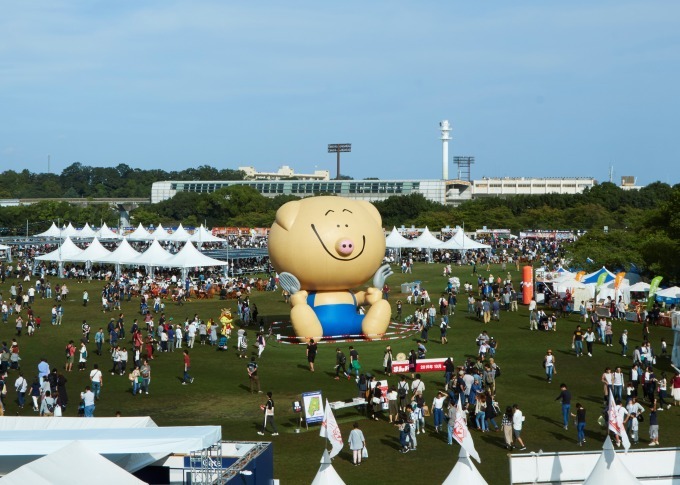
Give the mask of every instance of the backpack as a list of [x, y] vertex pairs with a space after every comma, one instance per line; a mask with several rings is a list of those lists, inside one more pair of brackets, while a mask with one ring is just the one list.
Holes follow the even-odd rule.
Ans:
[[501, 376], [501, 368], [498, 366], [496, 366], [495, 373], [495, 378], [497, 378]]
[[398, 388], [397, 392], [399, 397], [402, 398], [406, 397], [407, 393], [406, 387], [400, 385]]
[[55, 408], [54, 402], [53, 401], [51, 405], [49, 402], [45, 404], [46, 405], [48, 412], [53, 413]]

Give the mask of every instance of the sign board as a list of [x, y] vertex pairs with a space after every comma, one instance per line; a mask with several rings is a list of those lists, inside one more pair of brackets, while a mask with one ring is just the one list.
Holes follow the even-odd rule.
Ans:
[[[415, 372], [419, 373], [432, 372], [444, 372], [445, 368], [444, 363], [447, 358], [417, 359]], [[405, 373], [409, 372], [409, 362], [406, 360], [392, 361], [392, 373]]]
[[302, 402], [305, 418], [307, 424], [319, 422], [322, 422], [324, 418], [324, 410], [321, 391], [314, 391], [310, 392], [302, 393]]

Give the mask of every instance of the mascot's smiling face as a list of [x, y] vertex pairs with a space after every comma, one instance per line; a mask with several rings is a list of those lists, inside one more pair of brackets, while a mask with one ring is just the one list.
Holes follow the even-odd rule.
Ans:
[[290, 272], [299, 279], [303, 290], [344, 290], [363, 284], [372, 276], [380, 265], [385, 253], [385, 239], [379, 213], [371, 203], [337, 197], [312, 197], [297, 201], [288, 202], [278, 210], [269, 237], [269, 253], [272, 264], [278, 272]]

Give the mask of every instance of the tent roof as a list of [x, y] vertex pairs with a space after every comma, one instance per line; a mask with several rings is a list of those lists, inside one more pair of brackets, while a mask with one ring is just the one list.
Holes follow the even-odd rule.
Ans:
[[337, 473], [333, 467], [330, 460], [328, 451], [324, 449], [320, 467], [311, 485], [344, 485], [345, 483]]
[[665, 298], [680, 298], [680, 287], [674, 286], [672, 287], [657, 291], [654, 296], [657, 296]]
[[224, 266], [229, 264], [227, 262], [212, 258], [203, 254], [194, 247], [193, 243], [187, 241], [181, 250], [159, 266], [182, 268], [204, 267], [215, 266]]
[[70, 258], [75, 257], [83, 251], [75, 245], [68, 236], [61, 245], [55, 250], [49, 253], [39, 256], [35, 258], [36, 260], [61, 262], [66, 260], [66, 258]]
[[141, 222], [136, 229], [131, 233], [126, 236], [127, 239], [133, 241], [148, 241], [153, 239], [153, 236], [143, 227]]
[[69, 222], [68, 226], [64, 227], [61, 231], [60, 237], [73, 237], [78, 235], [78, 232], [73, 225]]
[[196, 230], [192, 236], [190, 236], [189, 241], [201, 243], [204, 242], [219, 242], [223, 243], [227, 241], [222, 238], [213, 235], [211, 231], [207, 230], [201, 223], [201, 226]]
[[86, 444], [79, 441], [73, 441], [53, 453], [26, 464], [18, 468], [2, 478], [3, 483], [19, 485], [29, 484], [36, 485], [50, 485], [56, 483], [68, 483], [78, 481], [77, 477], [97, 477], [104, 478], [104, 482], [124, 485], [145, 483], [115, 464], [100, 455]]
[[171, 236], [163, 226], [159, 223], [156, 229], [151, 234], [152, 238], [153, 238], [160, 241], [166, 241], [170, 240]]
[[82, 238], [91, 238], [95, 237], [96, 233], [92, 227], [86, 222], [85, 226], [79, 231], [78, 232], [77, 237]]
[[188, 231], [184, 228], [182, 224], [180, 223], [177, 229], [170, 235], [169, 240], [174, 241], [184, 242], [188, 241], [191, 236]]
[[157, 240], [154, 240], [147, 250], [140, 254], [140, 255], [129, 260], [123, 260], [118, 262], [125, 264], [143, 265], [150, 266], [164, 266], [164, 263], [168, 261], [173, 255], [164, 249]]
[[607, 275], [604, 282], [608, 282], [615, 279], [615, 275], [604, 267], [601, 268], [601, 269], [592, 273], [583, 276], [581, 279], [582, 282], [588, 284], [592, 283], [596, 283], [601, 274], [606, 273]]
[[[7, 473], [37, 456], [44, 456], [56, 451], [74, 440], [85, 442], [90, 449], [108, 458], [130, 472], [136, 471], [173, 453], [185, 454], [207, 448], [221, 440], [221, 426], [194, 426], [190, 427], [95, 428], [51, 429], [23, 429], [7, 430], [2, 433], [3, 438], [0, 442], [0, 456], [4, 458], [0, 463], [6, 469], [0, 469], [0, 474]], [[41, 418], [49, 420], [59, 420], [64, 418]], [[93, 418], [82, 421], [92, 421], [100, 418]]]
[[410, 241], [399, 234], [395, 226], [386, 238], [386, 248], [401, 248], [406, 246], [404, 245], [410, 242]]
[[424, 248], [434, 248], [440, 246], [442, 242], [440, 239], [438, 239], [430, 232], [427, 226], [423, 232], [411, 242], [417, 246], [415, 247]]
[[61, 232], [54, 222], [53, 222], [49, 229], [41, 233], [35, 235], [34, 237], [53, 238], [57, 238], [61, 236]]
[[456, 464], [448, 476], [444, 481], [442, 485], [459, 485], [463, 484], [468, 485], [486, 485], [487, 483], [473, 464], [467, 452], [461, 447], [458, 460]]
[[115, 250], [104, 256], [96, 260], [95, 262], [116, 264], [123, 263], [127, 261], [134, 260], [139, 257], [141, 253], [132, 248], [127, 239], [123, 239], [119, 246]]
[[629, 286], [625, 288], [624, 289], [629, 292], [648, 292], [650, 288], [650, 284], [648, 283], [642, 282], [638, 282], [633, 285]]
[[599, 485], [607, 483], [614, 483], [618, 485], [629, 485], [640, 484], [636, 477], [628, 470], [621, 460], [617, 459], [611, 439], [608, 435], [603, 447], [603, 451], [595, 466], [588, 477], [583, 483], [583, 485]]
[[489, 249], [491, 246], [476, 241], [466, 236], [462, 229], [458, 229], [449, 240], [446, 241], [439, 246], [440, 249], [454, 249], [458, 250], [481, 249]]
[[100, 239], [119, 239], [120, 235], [114, 232], [108, 227], [106, 223], [104, 223], [100, 229], [96, 232], [96, 236]]
[[66, 261], [85, 262], [90, 261], [99, 261], [99, 259], [108, 256], [110, 253], [110, 251], [103, 247], [99, 241], [96, 237], [89, 246], [84, 250], [78, 254], [71, 256], [65, 257], [61, 260]]
[[137, 417], [103, 418], [98, 418], [85, 420], [81, 418], [71, 417], [64, 417], [57, 419], [46, 419], [43, 417], [31, 416], [25, 417], [5, 416], [0, 421], [0, 432], [11, 430], [81, 429], [83, 428], [94, 429], [134, 428], [151, 427], [157, 427], [156, 423], [148, 416]]

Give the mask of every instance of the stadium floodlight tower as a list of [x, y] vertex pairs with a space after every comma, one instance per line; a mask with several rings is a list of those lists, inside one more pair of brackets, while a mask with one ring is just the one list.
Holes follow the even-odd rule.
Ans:
[[440, 122], [441, 137], [442, 143], [442, 176], [443, 180], [448, 180], [448, 144], [451, 139], [450, 133], [451, 129], [450, 124], [448, 120], [444, 120]]
[[341, 176], [340, 167], [340, 153], [345, 152], [351, 152], [351, 143], [342, 143], [338, 144], [328, 144], [328, 153], [336, 153], [337, 157], [337, 165], [336, 180], [340, 180]]

